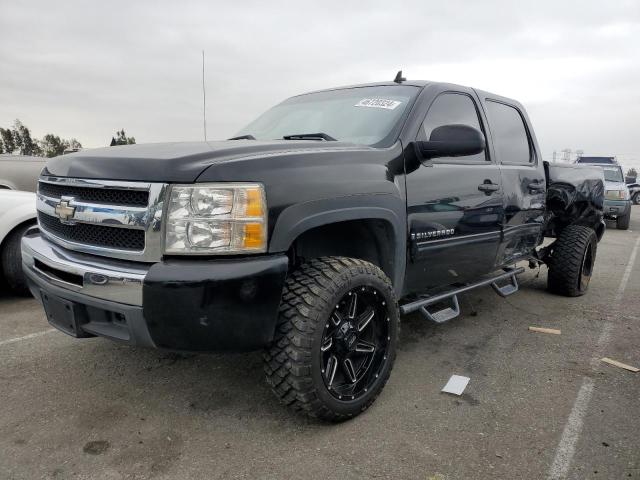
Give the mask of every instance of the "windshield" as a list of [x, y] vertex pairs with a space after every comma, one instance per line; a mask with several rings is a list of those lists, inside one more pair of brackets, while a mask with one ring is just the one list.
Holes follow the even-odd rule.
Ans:
[[583, 157], [578, 157], [576, 163], [586, 163], [607, 164], [616, 164], [615, 157], [587, 157], [581, 156]]
[[604, 172], [604, 176], [606, 181], [615, 182], [623, 182], [622, 171], [620, 167], [602, 167]]
[[[401, 122], [419, 91], [418, 87], [398, 85], [354, 88], [319, 92], [293, 97], [270, 109], [236, 134], [236, 136], [252, 135], [256, 140], [276, 140], [288, 136], [292, 140], [308, 139], [305, 135], [321, 133], [330, 138], [340, 141], [366, 145], [387, 146], [394, 141], [401, 126]], [[314, 135], [314, 139], [322, 139]]]

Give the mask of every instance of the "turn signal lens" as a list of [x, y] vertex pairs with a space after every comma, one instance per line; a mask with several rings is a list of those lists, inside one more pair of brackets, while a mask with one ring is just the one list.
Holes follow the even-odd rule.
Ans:
[[265, 213], [264, 211], [263, 192], [258, 189], [246, 189], [246, 208], [245, 215], [248, 217], [263, 217]]
[[265, 232], [262, 223], [248, 223], [244, 225], [244, 230], [243, 247], [247, 249], [253, 249], [258, 248], [265, 243]]

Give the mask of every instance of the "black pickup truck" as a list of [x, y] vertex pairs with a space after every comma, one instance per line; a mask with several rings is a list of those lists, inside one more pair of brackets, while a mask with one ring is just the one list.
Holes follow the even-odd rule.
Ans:
[[[32, 292], [43, 304], [50, 324], [75, 337], [101, 336], [133, 345], [192, 352], [264, 350], [266, 379], [283, 403], [319, 418], [338, 421], [353, 417], [370, 406], [385, 385], [394, 363], [401, 313], [419, 312], [429, 321], [444, 322], [459, 314], [458, 294], [488, 284], [503, 297], [518, 289], [516, 262], [527, 261], [531, 267], [547, 264], [550, 291], [576, 297], [587, 290], [604, 224], [602, 219], [603, 181], [600, 169], [550, 165], [542, 161], [534, 133], [523, 107], [516, 101], [464, 86], [399, 79], [395, 81], [320, 91], [293, 97], [269, 110], [227, 141], [137, 145], [88, 150], [51, 159], [40, 177], [37, 200], [39, 231], [22, 239], [23, 266]], [[545, 236], [556, 239], [542, 247]]]

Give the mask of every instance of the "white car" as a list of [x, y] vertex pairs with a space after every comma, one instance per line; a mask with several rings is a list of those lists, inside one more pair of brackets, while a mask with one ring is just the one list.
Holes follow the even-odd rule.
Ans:
[[28, 290], [22, 270], [21, 253], [21, 240], [26, 231], [36, 224], [36, 195], [31, 192], [8, 190], [0, 189], [0, 269], [9, 288], [16, 293], [27, 294]]

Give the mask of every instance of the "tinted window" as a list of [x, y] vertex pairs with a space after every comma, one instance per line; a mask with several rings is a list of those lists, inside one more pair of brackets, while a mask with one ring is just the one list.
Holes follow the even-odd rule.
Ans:
[[530, 164], [532, 159], [527, 133], [523, 120], [519, 112], [513, 107], [504, 104], [491, 101], [487, 101], [487, 114], [497, 155], [500, 161], [505, 163]]
[[[436, 128], [444, 125], [459, 124], [469, 125], [483, 132], [474, 101], [468, 96], [464, 94], [450, 93], [446, 93], [437, 97], [429, 109], [423, 125], [422, 135], [425, 140], [430, 139], [431, 132]], [[470, 160], [485, 161], [485, 152], [479, 154], [462, 157], [444, 157], [437, 159], [440, 161], [456, 161], [462, 159], [466, 161]]]

